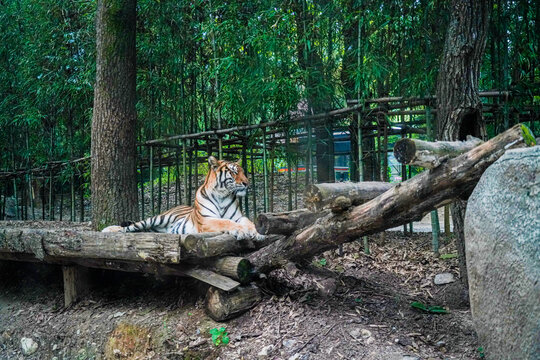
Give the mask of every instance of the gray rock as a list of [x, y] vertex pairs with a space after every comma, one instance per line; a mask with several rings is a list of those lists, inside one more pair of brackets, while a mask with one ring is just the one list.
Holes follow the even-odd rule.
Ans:
[[435, 275], [434, 282], [435, 285], [442, 285], [454, 282], [455, 281], [454, 277], [452, 273], [443, 273]]
[[355, 339], [357, 339], [361, 337], [362, 335], [362, 329], [360, 328], [355, 328], [351, 330], [350, 329], [349, 334]]
[[540, 342], [538, 338], [540, 329], [540, 146], [508, 151], [485, 171], [469, 199], [465, 219], [466, 256], [470, 289], [470, 299], [472, 315], [479, 338], [479, 344], [484, 347], [487, 358], [514, 359], [533, 359], [540, 353]]
[[297, 342], [298, 341], [290, 339], [286, 339], [282, 341], [283, 346], [289, 349], [293, 347]]
[[36, 352], [38, 348], [38, 343], [33, 340], [34, 339], [24, 337], [22, 338], [21, 339], [21, 345], [22, 351], [24, 355], [30, 355]]
[[402, 360], [420, 360], [420, 358], [415, 356], [407, 355], [403, 355]]
[[274, 345], [268, 345], [264, 347], [263, 347], [259, 353], [256, 355], [260, 358], [264, 358], [268, 357], [270, 353], [274, 350]]

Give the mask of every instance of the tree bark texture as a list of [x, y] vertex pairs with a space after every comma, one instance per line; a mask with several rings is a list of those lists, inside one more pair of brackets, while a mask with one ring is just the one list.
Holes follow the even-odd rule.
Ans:
[[256, 227], [258, 232], [263, 235], [274, 234], [290, 235], [291, 234], [299, 229], [306, 227], [314, 223], [318, 219], [327, 214], [324, 212], [315, 212], [305, 209], [300, 209], [291, 211], [279, 213], [261, 213], [257, 218]]
[[306, 188], [305, 197], [305, 202], [308, 209], [314, 211], [319, 211], [331, 208], [338, 197], [343, 196], [351, 200], [353, 205], [359, 205], [376, 197], [393, 187], [394, 184], [373, 181], [375, 182], [357, 182], [323, 183], [310, 185]]
[[206, 297], [205, 304], [206, 310], [209, 316], [216, 321], [223, 321], [234, 317], [240, 315], [253, 307], [260, 301], [262, 297], [260, 289], [256, 286], [252, 284], [244, 287], [238, 287], [235, 291], [225, 292], [215, 288], [209, 288]]
[[[492, 0], [453, 0], [451, 6], [451, 16], [439, 72], [436, 92], [438, 108], [437, 107], [438, 139], [447, 141], [464, 140], [468, 134], [483, 139], [486, 135], [485, 123], [482, 117], [482, 106], [478, 93], [478, 79], [486, 43], [489, 20], [489, 16], [492, 6]], [[464, 230], [462, 226], [466, 207], [466, 203], [459, 203], [452, 207], [452, 215], [459, 254], [465, 254]], [[460, 258], [460, 270], [463, 283], [468, 288], [465, 256]]]
[[527, 141], [523, 125], [518, 124], [504, 133], [455, 158], [443, 163], [438, 167], [420, 174], [407, 181], [400, 183], [371, 201], [340, 214], [329, 214], [309, 227], [282, 240], [277, 241], [248, 255], [247, 258], [255, 267], [264, 272], [284, 264], [289, 260], [304, 259], [327, 250], [332, 249], [343, 243], [353, 241], [364, 235], [372, 234], [422, 218], [428, 212], [461, 197], [467, 197], [486, 168], [499, 158], [507, 148], [521, 147], [526, 146]]
[[94, 106], [92, 122], [92, 141], [91, 145], [92, 161], [91, 174], [92, 206], [92, 223], [95, 230], [100, 230], [106, 226], [138, 218], [136, 171], [136, 112], [135, 108], [136, 96], [136, 57], [135, 46], [136, 24], [136, 0], [99, 0], [98, 4], [96, 24], [97, 41], [96, 78], [94, 94]]
[[444, 141], [432, 142], [415, 139], [405, 138], [398, 140], [394, 146], [394, 153], [396, 160], [403, 164], [419, 166], [430, 169], [439, 165], [443, 160], [451, 157], [455, 157], [463, 153], [468, 151], [482, 143], [482, 140], [472, 137], [468, 137], [467, 141]]
[[492, 6], [492, 0], [453, 0], [451, 6], [451, 16], [437, 81], [437, 105], [438, 139], [450, 141], [459, 140], [465, 140], [467, 135], [472, 135], [479, 138], [485, 138], [486, 132], [481, 110], [482, 105], [478, 93], [478, 80], [486, 42], [490, 11]]

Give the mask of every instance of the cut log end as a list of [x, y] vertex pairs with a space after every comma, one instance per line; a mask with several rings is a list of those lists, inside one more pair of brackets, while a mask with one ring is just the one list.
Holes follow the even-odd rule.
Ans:
[[253, 267], [249, 260], [245, 258], [239, 257], [224, 257], [217, 260], [213, 267], [220, 274], [228, 276], [238, 281], [243, 284], [249, 283], [253, 277], [254, 271]]
[[235, 291], [227, 292], [211, 287], [209, 289], [206, 296], [205, 306], [207, 314], [216, 321], [222, 321], [230, 319], [240, 315], [252, 308], [261, 300], [261, 291], [256, 285], [249, 285], [244, 287], [238, 287]]
[[408, 164], [414, 159], [416, 151], [416, 147], [414, 141], [409, 139], [405, 138], [397, 141], [394, 146], [394, 154], [397, 161], [403, 164]]

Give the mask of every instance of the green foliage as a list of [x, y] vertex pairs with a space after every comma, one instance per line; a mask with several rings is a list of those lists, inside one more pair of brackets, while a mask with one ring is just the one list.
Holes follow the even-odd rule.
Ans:
[[479, 358], [484, 359], [485, 357], [485, 353], [483, 347], [478, 347], [477, 349]]
[[441, 253], [440, 258], [444, 260], [455, 258], [459, 257], [458, 256], [458, 255], [454, 253], [455, 254], [442, 254]]
[[[378, 3], [347, 0], [291, 2], [262, 0], [257, 2], [234, 1], [224, 2], [138, 0], [137, 7], [137, 132], [139, 143], [170, 134], [197, 132], [223, 127], [287, 119], [302, 104], [307, 112], [344, 106], [346, 99], [361, 97], [433, 95], [448, 21], [448, 2], [431, 0], [421, 2], [410, 0]], [[0, 113], [0, 169], [36, 167], [53, 160], [75, 159], [90, 153], [90, 141], [95, 65], [95, 1], [5, 0], [0, 8]], [[512, 98], [509, 107], [518, 106], [530, 98], [537, 104], [540, 79], [538, 2], [527, 0], [520, 2], [503, 1], [494, 5], [480, 81], [480, 89], [508, 89], [526, 96]], [[247, 131], [248, 148], [260, 140], [260, 132]], [[491, 135], [502, 131], [498, 121], [488, 129]], [[284, 165], [286, 153], [280, 152], [278, 166]], [[262, 161], [255, 160], [254, 171], [262, 170]], [[204, 174], [206, 167], [201, 164], [198, 172]], [[70, 178], [66, 172], [61, 181]], [[244, 167], [251, 169], [250, 161]]]
[[431, 313], [440, 314], [445, 314], [449, 312], [443, 307], [439, 306], [427, 306], [424, 304], [420, 302], [411, 302], [411, 307], [427, 312]]
[[213, 343], [215, 346], [226, 345], [229, 343], [229, 339], [228, 334], [225, 327], [220, 327], [219, 329], [215, 328], [210, 329], [209, 332], [211, 334]]

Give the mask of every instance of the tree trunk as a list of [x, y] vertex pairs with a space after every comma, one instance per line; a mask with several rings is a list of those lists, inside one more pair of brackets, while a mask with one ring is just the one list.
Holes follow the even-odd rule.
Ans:
[[[460, 140], [465, 140], [468, 134], [482, 139], [486, 137], [485, 123], [482, 118], [482, 105], [478, 93], [478, 79], [486, 42], [490, 11], [492, 7], [492, 0], [453, 0], [451, 7], [451, 17], [446, 39], [437, 82], [437, 97], [438, 109], [437, 113], [438, 129], [438, 139], [447, 141]], [[465, 254], [464, 245], [463, 222], [466, 204], [460, 203], [452, 207], [453, 222], [459, 254]], [[468, 287], [465, 257], [460, 256], [460, 267], [461, 277], [466, 288]]]
[[94, 229], [101, 230], [106, 226], [137, 218], [136, 147], [136, 113], [135, 109], [136, 95], [135, 89], [136, 81], [136, 59], [135, 46], [136, 24], [136, 0], [100, 0], [98, 4], [96, 26], [97, 39], [96, 80], [94, 95], [94, 109], [92, 123], [92, 142], [91, 147], [92, 157], [91, 182], [92, 198], [92, 224]]

